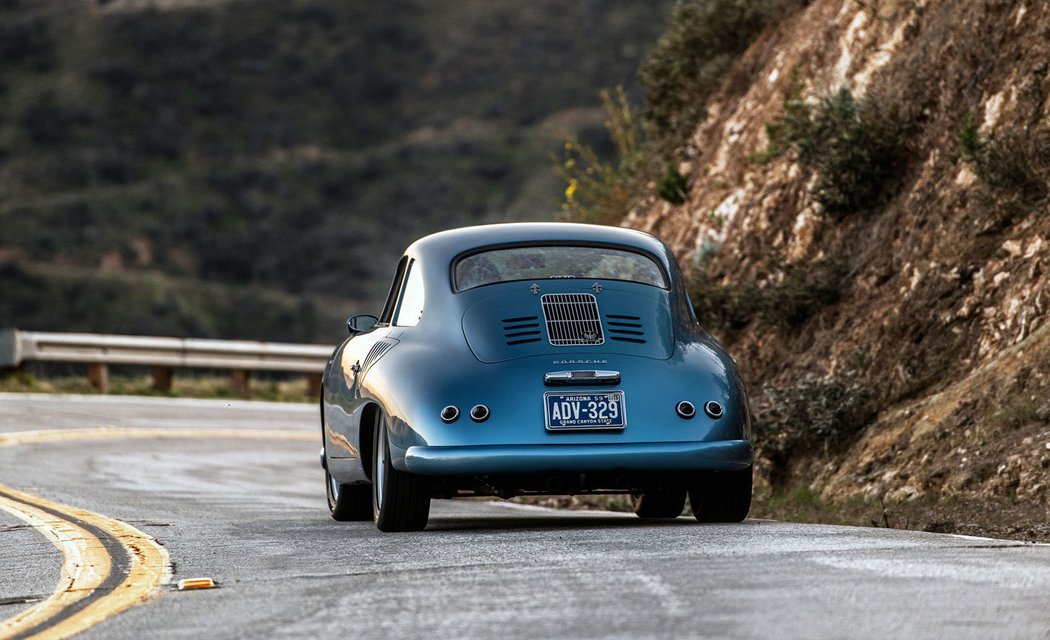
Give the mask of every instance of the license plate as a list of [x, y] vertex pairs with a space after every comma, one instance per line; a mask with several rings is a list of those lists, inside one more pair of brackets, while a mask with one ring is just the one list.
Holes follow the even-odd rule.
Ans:
[[625, 400], [623, 391], [607, 391], [603, 392], [565, 393], [544, 393], [546, 429], [551, 430], [604, 429], [624, 429], [626, 425]]

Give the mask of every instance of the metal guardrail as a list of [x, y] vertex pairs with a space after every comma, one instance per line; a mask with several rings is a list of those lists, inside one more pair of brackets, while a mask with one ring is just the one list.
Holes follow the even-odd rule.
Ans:
[[136, 365], [153, 367], [154, 387], [163, 390], [170, 389], [174, 368], [221, 369], [231, 370], [234, 388], [247, 394], [251, 371], [275, 371], [307, 374], [312, 392], [318, 390], [323, 369], [333, 350], [331, 346], [264, 342], [73, 333], [32, 332], [9, 329], [0, 331], [0, 368], [18, 368], [25, 362], [87, 363], [89, 380], [104, 393], [108, 390], [108, 365]]

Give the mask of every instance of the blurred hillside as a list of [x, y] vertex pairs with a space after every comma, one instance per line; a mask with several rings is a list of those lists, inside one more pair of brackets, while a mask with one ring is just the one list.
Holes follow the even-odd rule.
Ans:
[[632, 87], [638, 65], [666, 22], [671, 2], [459, 0], [416, 1], [238, 0], [220, 2], [0, 0], [0, 325], [27, 328], [306, 341], [335, 341], [347, 312], [377, 310], [397, 255], [412, 239], [434, 230], [479, 222], [552, 218], [561, 188], [548, 167], [566, 134], [601, 144], [605, 138], [596, 93], [617, 83]]

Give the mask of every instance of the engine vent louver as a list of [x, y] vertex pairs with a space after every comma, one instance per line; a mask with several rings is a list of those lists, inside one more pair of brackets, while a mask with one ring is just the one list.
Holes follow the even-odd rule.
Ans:
[[541, 297], [541, 301], [550, 344], [554, 346], [593, 345], [600, 345], [604, 343], [604, 336], [595, 297], [591, 294], [575, 294], [546, 294]]
[[542, 332], [540, 328], [538, 315], [505, 319], [502, 320], [503, 333], [508, 346], [537, 342], [542, 341]]
[[617, 315], [608, 314], [605, 316], [610, 340], [642, 344], [646, 343], [644, 329], [641, 323], [641, 318], [637, 316]]

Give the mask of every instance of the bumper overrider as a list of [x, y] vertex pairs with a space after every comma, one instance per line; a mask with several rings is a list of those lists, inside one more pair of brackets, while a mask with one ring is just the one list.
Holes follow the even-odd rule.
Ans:
[[583, 444], [490, 445], [478, 446], [411, 446], [405, 452], [403, 463], [406, 471], [424, 476], [460, 476], [494, 474], [565, 472], [589, 473], [622, 471], [641, 472], [737, 471], [750, 467], [752, 463], [752, 446], [748, 440], [725, 440], [710, 442]]

